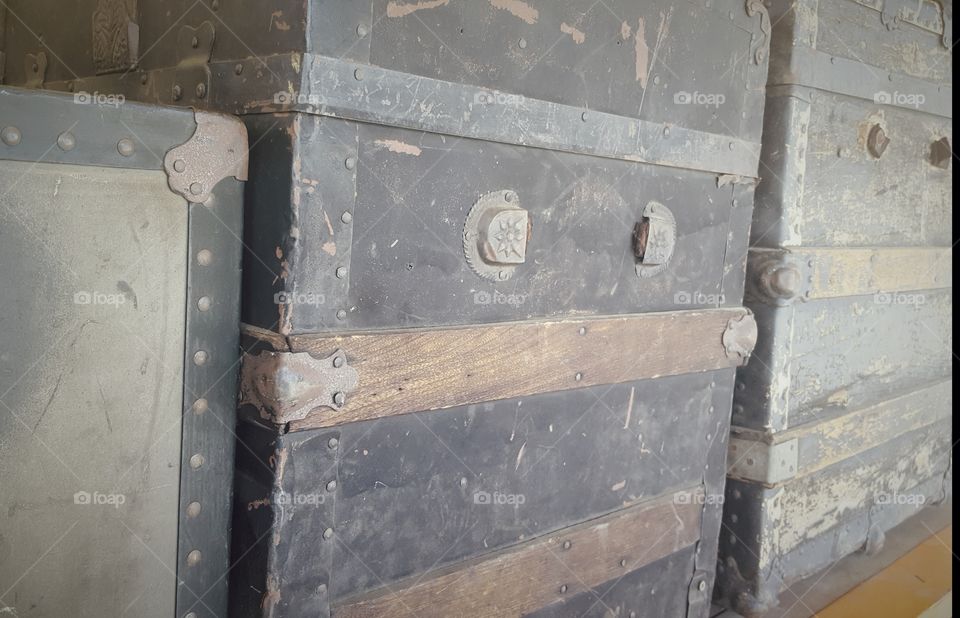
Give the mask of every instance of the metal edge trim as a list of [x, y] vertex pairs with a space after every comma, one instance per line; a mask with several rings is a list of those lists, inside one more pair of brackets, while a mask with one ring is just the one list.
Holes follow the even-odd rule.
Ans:
[[[952, 118], [952, 85], [940, 84], [903, 74], [895, 73], [858, 61], [832, 55], [806, 47], [794, 47], [787, 63], [771, 63], [767, 89], [779, 86], [801, 86], [872, 101], [876, 104]], [[923, 95], [923, 104], [906, 104], [907, 100], [917, 100], [904, 97], [904, 102], [898, 102], [897, 94]]]
[[242, 209], [237, 207], [243, 197], [243, 183], [233, 178], [227, 178], [216, 184], [207, 203], [189, 203], [186, 332], [184, 352], [180, 494], [178, 509], [177, 592], [177, 618], [221, 617], [227, 615], [227, 596], [235, 439], [235, 406], [239, 360], [239, 316]]

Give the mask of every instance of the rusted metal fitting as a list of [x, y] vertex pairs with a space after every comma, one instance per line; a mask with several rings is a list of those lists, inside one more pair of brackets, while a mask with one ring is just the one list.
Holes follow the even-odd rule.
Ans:
[[195, 115], [197, 128], [190, 140], [168, 151], [164, 158], [164, 169], [167, 174], [169, 188], [193, 203], [204, 203], [208, 201], [215, 186], [223, 179], [231, 176], [242, 181], [247, 180], [248, 164], [248, 140], [245, 126], [234, 118], [219, 114], [197, 111]]
[[637, 275], [641, 277], [651, 277], [665, 270], [675, 251], [677, 236], [676, 221], [671, 211], [665, 206], [656, 202], [650, 202], [643, 211], [641, 220], [634, 227], [632, 239], [632, 247], [634, 255], [637, 260], [636, 267]]
[[471, 269], [482, 278], [497, 281], [509, 279], [519, 265], [525, 263], [527, 247], [532, 229], [532, 222], [528, 212], [519, 206], [519, 197], [511, 190], [492, 192], [480, 198], [469, 213], [465, 224], [463, 237], [465, 258]]
[[780, 264], [769, 267], [761, 273], [759, 282], [761, 290], [772, 299], [789, 300], [796, 297], [801, 293], [802, 285], [802, 276], [797, 267], [791, 264]]
[[746, 364], [757, 342], [758, 334], [757, 324], [752, 312], [747, 312], [743, 316], [729, 320], [722, 336], [722, 342], [727, 358], [739, 360], [741, 365]]
[[952, 151], [949, 138], [943, 137], [931, 143], [930, 162], [933, 166], [942, 169], [948, 169], [950, 161], [952, 157]]
[[323, 407], [338, 410], [346, 404], [347, 394], [356, 388], [358, 380], [357, 371], [346, 362], [346, 355], [342, 350], [338, 350], [327, 358], [318, 359], [308, 353], [271, 352], [265, 351], [256, 356], [244, 354], [241, 372], [241, 404], [250, 404], [258, 408], [262, 417], [275, 423], [282, 424], [305, 418], [312, 410]]
[[874, 124], [869, 131], [867, 139], [867, 149], [874, 158], [880, 158], [888, 147], [890, 140], [886, 135], [883, 127], [879, 124]]

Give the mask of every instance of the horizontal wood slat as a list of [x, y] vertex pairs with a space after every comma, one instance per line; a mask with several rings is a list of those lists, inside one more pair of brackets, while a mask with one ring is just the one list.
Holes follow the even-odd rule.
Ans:
[[405, 582], [336, 604], [332, 614], [338, 618], [394, 616], [432, 617], [467, 616], [503, 617], [519, 616], [615, 579], [693, 544], [699, 539], [701, 513], [704, 495], [700, 486], [638, 504], [618, 512], [532, 540], [491, 556], [479, 558], [444, 570], [432, 576], [411, 578], [404, 588]]
[[754, 320], [746, 309], [735, 308], [545, 322], [524, 322], [442, 329], [419, 329], [337, 336], [301, 335], [286, 338], [292, 352], [307, 352], [320, 360], [341, 349], [359, 377], [357, 388], [346, 394], [346, 403], [341, 409], [317, 408], [304, 419], [290, 422], [290, 430], [302, 430], [514, 397], [679, 374], [714, 370], [740, 365], [741, 357], [727, 354], [722, 338], [730, 320]]
[[823, 298], [951, 287], [952, 263], [950, 249], [945, 247], [885, 248], [802, 248], [793, 253], [796, 258], [812, 264], [811, 298]]

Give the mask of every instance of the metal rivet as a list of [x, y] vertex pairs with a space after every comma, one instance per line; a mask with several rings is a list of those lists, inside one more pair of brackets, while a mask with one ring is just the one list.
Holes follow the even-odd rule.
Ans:
[[738, 521], [738, 516], [735, 514], [731, 514], [730, 519], [732, 524], [733, 523], [737, 523]]
[[135, 151], [135, 146], [133, 141], [128, 138], [123, 138], [117, 142], [117, 149], [119, 153], [123, 156], [128, 157], [133, 155]]
[[349, 212], [344, 212], [341, 216], [341, 220], [343, 223], [348, 224], [352, 222], [352, 214]]
[[202, 312], [208, 311], [211, 307], [211, 299], [205, 296], [198, 299], [197, 304], [198, 309]]
[[635, 611], [631, 611], [629, 614], [629, 618], [637, 618], [637, 615]]
[[198, 252], [196, 257], [198, 264], [205, 266], [209, 265], [212, 261], [212, 252], [206, 249], [203, 249]]
[[212, 10], [216, 11], [217, 10], [219, 9], [219, 0], [212, 0], [211, 6]]
[[335, 368], [339, 368], [343, 366], [344, 362], [344, 358], [342, 356], [338, 356], [333, 359], [333, 365]]
[[574, 375], [576, 381], [581, 381], [583, 376], [582, 377], [582, 373], [578, 372]]
[[581, 115], [581, 120], [585, 122], [588, 120], [588, 114], [585, 110]]
[[513, 202], [515, 195], [511, 192], [506, 192], [504, 195], [504, 200], [509, 203]]
[[498, 278], [501, 280], [506, 280], [510, 274], [506, 271], [499, 271], [498, 274]]
[[568, 589], [567, 584], [566, 586], [565, 584], [560, 586], [559, 591], [562, 594], [566, 593]]
[[194, 48], [198, 48], [199, 46], [199, 40], [197, 37], [193, 37], [191, 41], [191, 47]]
[[186, 167], [185, 163], [182, 159], [178, 159], [174, 162], [173, 167], [176, 172], [180, 173], [184, 172]]
[[195, 89], [196, 96], [199, 98], [204, 98], [206, 93], [206, 85], [203, 83], [198, 83]]
[[195, 196], [200, 195], [203, 191], [203, 186], [200, 182], [195, 182], [190, 185], [189, 190], [191, 194]]
[[175, 84], [172, 89], [172, 96], [175, 101], [181, 100], [182, 96], [182, 88], [179, 84]]
[[241, 75], [243, 72], [244, 68], [243, 64], [237, 63], [234, 68], [234, 71], [236, 75]]
[[37, 63], [33, 63], [32, 66], [32, 72], [37, 73], [39, 72], [39, 66]]
[[459, 483], [460, 487], [466, 487], [468, 483], [468, 479], [466, 477], [462, 477], [460, 478]]
[[193, 518], [197, 517], [201, 512], [202, 508], [199, 502], [194, 501], [188, 504], [186, 511], [188, 517]]
[[336, 392], [333, 397], [333, 402], [338, 406], [343, 406], [345, 402], [345, 394], [342, 392]]
[[837, 60], [836, 57], [831, 57], [830, 59], [830, 63], [835, 65]]
[[562, 543], [562, 547], [565, 551], [566, 550], [570, 549], [572, 545], [571, 541], [567, 540], [566, 540]]
[[732, 151], [733, 150], [735, 149], [735, 145], [734, 142], [729, 142], [728, 145], [728, 149]]
[[76, 145], [76, 138], [72, 133], [68, 132], [64, 132], [59, 135], [57, 140], [57, 144], [60, 149], [64, 151], [70, 151], [74, 149]]
[[622, 567], [626, 567], [627, 563], [627, 561], [625, 558], [620, 560], [619, 565]]
[[326, 485], [326, 491], [331, 492], [335, 490], [337, 486], [337, 481], [335, 480], [330, 480]]
[[354, 75], [355, 79], [359, 81], [361, 81], [362, 80], [364, 75], [362, 70], [358, 68], [358, 69], [355, 70]]
[[337, 319], [342, 320], [346, 318], [347, 314], [346, 310], [341, 309], [337, 311], [336, 315]]
[[337, 268], [335, 273], [337, 278], [342, 279], [346, 277], [347, 273], [347, 268], [343, 266], [341, 266]]
[[524, 38], [520, 38], [518, 42], [518, 46], [522, 49], [526, 49], [527, 47], [527, 42]]
[[580, 327], [578, 332], [581, 336], [586, 334], [587, 330], [585, 327]]
[[665, 127], [663, 130], [663, 135], [665, 136], [669, 136], [670, 134], [670, 129], [669, 127]]
[[356, 31], [358, 36], [362, 38], [368, 35], [368, 27], [364, 24], [360, 24], [359, 26], [358, 24]]
[[187, 566], [196, 566], [201, 560], [202, 556], [200, 550], [193, 550], [187, 554]]
[[715, 407], [711, 405], [710, 407], [709, 405], [708, 411], [709, 413], [713, 413], [715, 411]]
[[324, 530], [323, 535], [322, 535], [324, 539], [331, 539], [334, 533], [332, 529], [333, 528], [328, 528]]
[[706, 582], [704, 581], [700, 581], [698, 585], [698, 589], [702, 592], [706, 590], [707, 586]]
[[201, 350], [196, 352], [193, 356], [193, 360], [196, 365], [201, 366], [205, 364], [209, 359], [209, 354], [205, 351]]
[[22, 137], [20, 131], [15, 127], [10, 126], [4, 128], [0, 134], [0, 139], [9, 146], [17, 146], [21, 141]]
[[203, 466], [204, 462], [204, 457], [200, 454], [194, 454], [189, 461], [189, 465], [194, 469], [198, 469]]
[[208, 400], [204, 398], [199, 398], [193, 403], [192, 408], [193, 412], [197, 414], [201, 414], [207, 411], [209, 408]]
[[655, 75], [653, 81], [655, 85], [659, 85], [661, 81], [661, 79], [659, 75], [656, 76]]
[[351, 156], [346, 159], [344, 163], [346, 168], [346, 169], [351, 170], [355, 169], [357, 161], [357, 159], [356, 158]]
[[735, 499], [740, 499], [742, 494], [741, 493], [739, 490], [736, 489], [733, 491], [733, 495]]
[[333, 437], [328, 440], [328, 448], [333, 449], [337, 448], [339, 444], [339, 440], [335, 437]]

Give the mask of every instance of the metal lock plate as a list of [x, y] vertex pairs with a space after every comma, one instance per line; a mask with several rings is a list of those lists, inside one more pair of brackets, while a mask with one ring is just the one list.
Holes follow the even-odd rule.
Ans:
[[672, 212], [665, 206], [656, 202], [650, 202], [644, 209], [641, 221], [635, 225], [633, 236], [633, 250], [638, 261], [636, 265], [636, 274], [641, 277], [651, 277], [665, 270], [675, 251], [677, 235], [676, 222]]
[[504, 281], [512, 276], [519, 265], [525, 263], [527, 245], [529, 241], [532, 223], [527, 211], [519, 207], [519, 198], [515, 192], [508, 190], [502, 190], [485, 195], [471, 208], [464, 227], [463, 240], [465, 258], [471, 269], [482, 278], [495, 281]]

